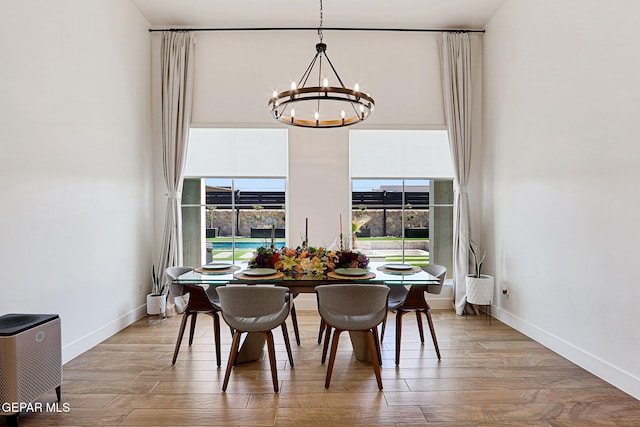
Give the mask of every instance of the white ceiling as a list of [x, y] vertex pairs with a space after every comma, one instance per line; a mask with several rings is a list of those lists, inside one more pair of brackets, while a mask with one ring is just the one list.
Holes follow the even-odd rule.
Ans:
[[[153, 28], [175, 27], [212, 28], [255, 27], [315, 27], [319, 26], [320, 6], [319, 0], [131, 0], [148, 20]], [[324, 27], [396, 28], [458, 28], [481, 29], [505, 0], [323, 0], [324, 18]]]

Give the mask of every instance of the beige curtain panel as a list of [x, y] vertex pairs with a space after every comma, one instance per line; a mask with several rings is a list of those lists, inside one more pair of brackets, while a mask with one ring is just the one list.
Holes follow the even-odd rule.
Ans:
[[194, 36], [192, 32], [166, 32], [162, 33], [161, 54], [161, 86], [163, 171], [167, 192], [167, 198], [165, 222], [163, 238], [158, 265], [158, 271], [164, 278], [164, 272], [167, 267], [182, 265], [181, 217], [180, 198], [182, 190], [192, 106], [193, 90]]

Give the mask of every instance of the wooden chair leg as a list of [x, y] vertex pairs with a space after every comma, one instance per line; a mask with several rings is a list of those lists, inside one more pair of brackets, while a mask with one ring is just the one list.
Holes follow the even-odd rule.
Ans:
[[332, 328], [328, 325], [325, 324], [325, 335], [321, 363], [325, 364], [326, 358], [326, 357], [328, 349], [331, 336], [331, 330]]
[[286, 349], [291, 367], [294, 367], [294, 365], [291, 348], [290, 342], [289, 338], [286, 324], [284, 322], [281, 326], [282, 331]]
[[265, 332], [268, 352], [269, 358], [273, 384], [274, 392], [278, 392], [279, 390], [276, 362], [274, 342], [273, 335], [271, 331]]
[[317, 343], [321, 345], [323, 333], [325, 330], [326, 324], [324, 320], [322, 318], [321, 320], [319, 330]]
[[180, 348], [182, 339], [185, 331], [187, 321], [188, 321], [189, 314], [185, 312], [182, 319], [181, 324], [179, 331], [178, 338], [176, 344], [172, 361], [172, 365], [175, 365]]
[[220, 336], [220, 321], [218, 313], [214, 312], [212, 314], [213, 319], [214, 333], [214, 343], [215, 347], [217, 367], [221, 367], [221, 359]]
[[396, 312], [396, 334], [395, 357], [395, 364], [399, 366], [400, 356], [401, 343], [402, 327], [402, 318], [406, 312], [400, 310]]
[[375, 336], [372, 330], [366, 332], [367, 342], [372, 363], [378, 386], [379, 390], [382, 390], [383, 388], [381, 377], [380, 366], [380, 360], [378, 354], [376, 350], [376, 346], [374, 342]]
[[325, 388], [329, 389], [333, 369], [335, 362], [336, 355], [339, 341], [339, 338], [342, 331], [337, 329], [335, 329], [333, 333], [333, 337], [332, 339], [330, 356], [327, 371], [325, 384]]
[[191, 346], [193, 342], [194, 335], [197, 317], [197, 313], [195, 312], [194, 312], [190, 315], [192, 316], [191, 320], [190, 331], [189, 342], [189, 346]]
[[422, 321], [421, 314], [422, 313], [418, 310], [415, 311], [416, 317], [419, 333], [420, 339], [422, 344], [424, 344], [424, 335]]
[[234, 331], [233, 338], [230, 352], [222, 388], [223, 391], [226, 392], [232, 368], [234, 366], [238, 353], [241, 335], [241, 331]]
[[297, 318], [296, 309], [295, 311], [295, 306], [292, 302], [290, 313], [292, 321], [295, 336], [297, 345], [299, 346], [300, 344], [300, 337]]
[[375, 327], [372, 329], [374, 337], [374, 341], [376, 345], [376, 351], [378, 358], [379, 364], [382, 365], [382, 364], [381, 343], [378, 332], [377, 327]]
[[440, 361], [441, 357], [439, 347], [437, 341], [435, 330], [431, 316], [430, 311], [431, 310], [426, 310], [425, 314], [427, 318], [432, 338], [436, 352], [438, 358]]

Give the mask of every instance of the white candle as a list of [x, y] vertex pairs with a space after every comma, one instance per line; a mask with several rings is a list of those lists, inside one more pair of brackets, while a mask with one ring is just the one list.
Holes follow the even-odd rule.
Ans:
[[340, 235], [342, 235], [342, 214], [340, 211], [339, 220], [339, 227]]

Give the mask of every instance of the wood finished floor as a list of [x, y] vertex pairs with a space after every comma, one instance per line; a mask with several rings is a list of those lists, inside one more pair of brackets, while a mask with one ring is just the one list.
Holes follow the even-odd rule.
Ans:
[[[62, 401], [70, 406], [67, 413], [25, 413], [20, 416], [20, 426], [355, 426], [361, 425], [378, 426], [640, 426], [640, 402], [496, 320], [490, 325], [484, 316], [459, 317], [450, 311], [432, 311], [443, 359], [438, 361], [427, 331], [425, 345], [420, 344], [414, 315], [405, 315], [400, 368], [394, 365], [394, 317], [391, 313], [383, 346], [383, 391], [379, 393], [371, 365], [354, 359], [349, 338], [342, 339], [330, 389], [324, 389], [325, 365], [320, 364], [321, 348], [317, 343], [318, 313], [299, 312], [302, 342], [296, 347], [291, 328], [295, 369], [289, 366], [280, 330], [275, 331], [280, 393], [273, 393], [267, 356], [260, 361], [237, 366], [232, 373], [228, 390], [223, 394], [221, 387], [231, 340], [228, 328], [222, 327], [222, 368], [215, 367], [211, 316], [200, 316], [193, 346], [189, 348], [185, 337], [176, 366], [170, 365], [181, 314], [156, 324], [142, 319], [64, 366]], [[52, 391], [41, 398], [40, 402], [55, 402], [55, 395]]]

